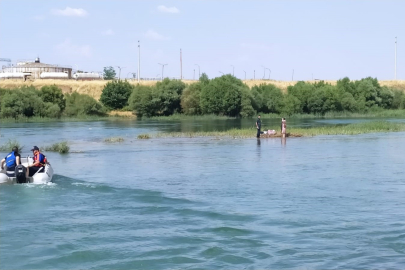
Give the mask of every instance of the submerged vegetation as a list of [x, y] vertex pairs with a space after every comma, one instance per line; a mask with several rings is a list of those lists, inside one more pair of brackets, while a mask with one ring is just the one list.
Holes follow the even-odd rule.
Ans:
[[119, 143], [124, 141], [124, 138], [120, 137], [109, 137], [111, 138], [106, 138], [104, 141], [104, 142], [109, 143]]
[[[288, 133], [286, 137], [318, 136], [319, 135], [355, 135], [368, 133], [391, 132], [405, 131], [405, 123], [399, 123], [384, 121], [372, 121], [368, 122], [343, 125], [334, 125], [318, 127], [304, 128], [287, 128]], [[159, 138], [179, 137], [184, 138], [207, 137], [220, 137], [243, 138], [256, 137], [256, 128], [247, 128], [245, 129], [232, 129], [225, 131], [190, 132], [177, 132], [159, 133], [154, 137]], [[265, 127], [264, 130], [271, 129], [278, 130], [280, 127]], [[268, 137], [280, 137], [280, 131], [276, 135]]]
[[63, 142], [55, 143], [49, 146], [47, 146], [43, 147], [43, 150], [46, 151], [57, 152], [61, 154], [65, 154], [69, 152], [70, 148], [68, 144], [68, 142], [64, 141]]
[[11, 151], [13, 147], [17, 147], [20, 152], [23, 148], [23, 147], [19, 142], [18, 140], [14, 139], [8, 139], [8, 141], [3, 144], [0, 145], [0, 151], [5, 152], [9, 152]]
[[140, 134], [136, 137], [139, 139], [149, 139], [152, 137], [148, 134]]

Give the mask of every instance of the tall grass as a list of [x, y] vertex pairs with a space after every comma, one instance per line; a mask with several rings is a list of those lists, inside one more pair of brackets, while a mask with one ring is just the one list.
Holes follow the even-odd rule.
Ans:
[[59, 152], [61, 154], [65, 154], [69, 152], [70, 148], [68, 144], [68, 142], [64, 141], [63, 142], [55, 143], [49, 146], [47, 146], [43, 147], [43, 150], [46, 151]]
[[9, 152], [11, 151], [13, 147], [17, 147], [19, 151], [20, 152], [23, 148], [23, 147], [19, 142], [18, 140], [14, 139], [8, 139], [8, 141], [3, 144], [0, 145], [0, 151], [5, 152]]
[[124, 141], [124, 138], [120, 137], [109, 137], [111, 138], [106, 138], [104, 141], [104, 142], [109, 143], [119, 143]]
[[[359, 123], [344, 125], [334, 125], [318, 127], [304, 128], [288, 128], [288, 137], [314, 136], [323, 135], [355, 135], [369, 133], [394, 132], [405, 131], [405, 123], [398, 123], [383, 121], [373, 121], [371, 122]], [[220, 137], [243, 138], [256, 137], [256, 128], [248, 128], [246, 129], [232, 129], [225, 131], [190, 132], [177, 132], [159, 133], [154, 136], [157, 138], [164, 138], [171, 137], [184, 138], [207, 137]], [[270, 137], [281, 137], [280, 132], [276, 135]], [[278, 130], [278, 127], [273, 127], [272, 129]]]

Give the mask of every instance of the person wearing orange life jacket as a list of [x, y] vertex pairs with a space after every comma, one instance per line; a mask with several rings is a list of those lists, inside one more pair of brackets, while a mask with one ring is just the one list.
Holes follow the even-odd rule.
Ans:
[[45, 156], [41, 153], [40, 152], [38, 147], [34, 145], [33, 149], [30, 150], [33, 151], [33, 160], [34, 160], [33, 164], [27, 166], [28, 170], [27, 169], [28, 176], [32, 176], [41, 169], [42, 170], [44, 170], [40, 168], [44, 167], [47, 161]]

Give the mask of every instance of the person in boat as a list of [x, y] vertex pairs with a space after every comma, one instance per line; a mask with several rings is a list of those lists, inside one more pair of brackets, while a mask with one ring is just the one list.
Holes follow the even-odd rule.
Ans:
[[14, 177], [15, 175], [15, 168], [16, 166], [21, 164], [21, 157], [19, 153], [18, 152], [18, 147], [14, 146], [16, 147], [13, 147], [11, 152], [3, 159], [1, 161], [1, 168], [3, 171], [5, 163], [7, 167], [6, 174], [6, 175], [10, 177]]
[[259, 114], [256, 122], [257, 134], [257, 138], [260, 138], [261, 130], [261, 117]]
[[34, 146], [33, 149], [30, 150], [33, 151], [33, 164], [27, 166], [27, 176], [32, 176], [40, 170], [44, 170], [42, 168], [45, 166], [46, 162], [46, 157], [42, 154], [37, 146]]

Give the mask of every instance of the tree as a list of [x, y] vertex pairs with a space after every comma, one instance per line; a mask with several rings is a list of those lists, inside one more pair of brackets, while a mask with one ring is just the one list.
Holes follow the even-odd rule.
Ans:
[[156, 109], [156, 115], [162, 115], [166, 116], [181, 112], [181, 97], [184, 90], [186, 86], [182, 81], [178, 80], [171, 80], [166, 78], [161, 82], [156, 83], [156, 87], [152, 93], [153, 95], [153, 105]]
[[61, 89], [55, 85], [50, 85], [52, 86], [45, 86], [41, 87], [40, 91], [40, 95], [43, 101], [45, 102], [49, 102], [58, 105], [61, 111], [63, 111], [64, 110], [66, 105], [66, 101]]
[[103, 76], [104, 80], [111, 80], [115, 79], [116, 73], [115, 69], [111, 66], [107, 67], [104, 67], [104, 69]]
[[65, 114], [68, 116], [92, 115], [104, 116], [106, 114], [106, 110], [100, 102], [98, 102], [92, 97], [85, 94], [80, 94], [76, 92], [71, 93], [73, 94], [66, 94], [66, 105]]
[[134, 111], [137, 117], [142, 117], [144, 116], [149, 117], [155, 115], [156, 110], [153, 106], [152, 101], [153, 99], [152, 92], [155, 92], [154, 88], [156, 87], [154, 86], [147, 86], [139, 85], [139, 84], [135, 86], [133, 91], [129, 99], [129, 105], [130, 109]]
[[[202, 84], [203, 83], [199, 82], [198, 83], [194, 83], [189, 85], [185, 88], [181, 97], [181, 104], [182, 110], [185, 114], [190, 115], [194, 115], [201, 114], [200, 99]], [[201, 81], [201, 78], [204, 76], [201, 76], [200, 80]], [[204, 72], [203, 75], [205, 75]]]
[[128, 105], [128, 98], [129, 98], [131, 94], [133, 89], [132, 85], [130, 85], [128, 81], [124, 80], [126, 81], [118, 80], [120, 81], [116, 81], [108, 82], [107, 84], [104, 88], [101, 95], [100, 100], [103, 104], [109, 108], [114, 109], [121, 109], [125, 106]]
[[[200, 100], [200, 105], [203, 113], [208, 114], [213, 114], [231, 116], [240, 116], [242, 105], [242, 92], [246, 87], [242, 81], [228, 74], [214, 79], [210, 80], [208, 84], [203, 86], [201, 93]], [[252, 106], [250, 101], [250, 97], [246, 96], [243, 104], [246, 112], [250, 110], [249, 105]], [[247, 115], [251, 113], [246, 113]]]

